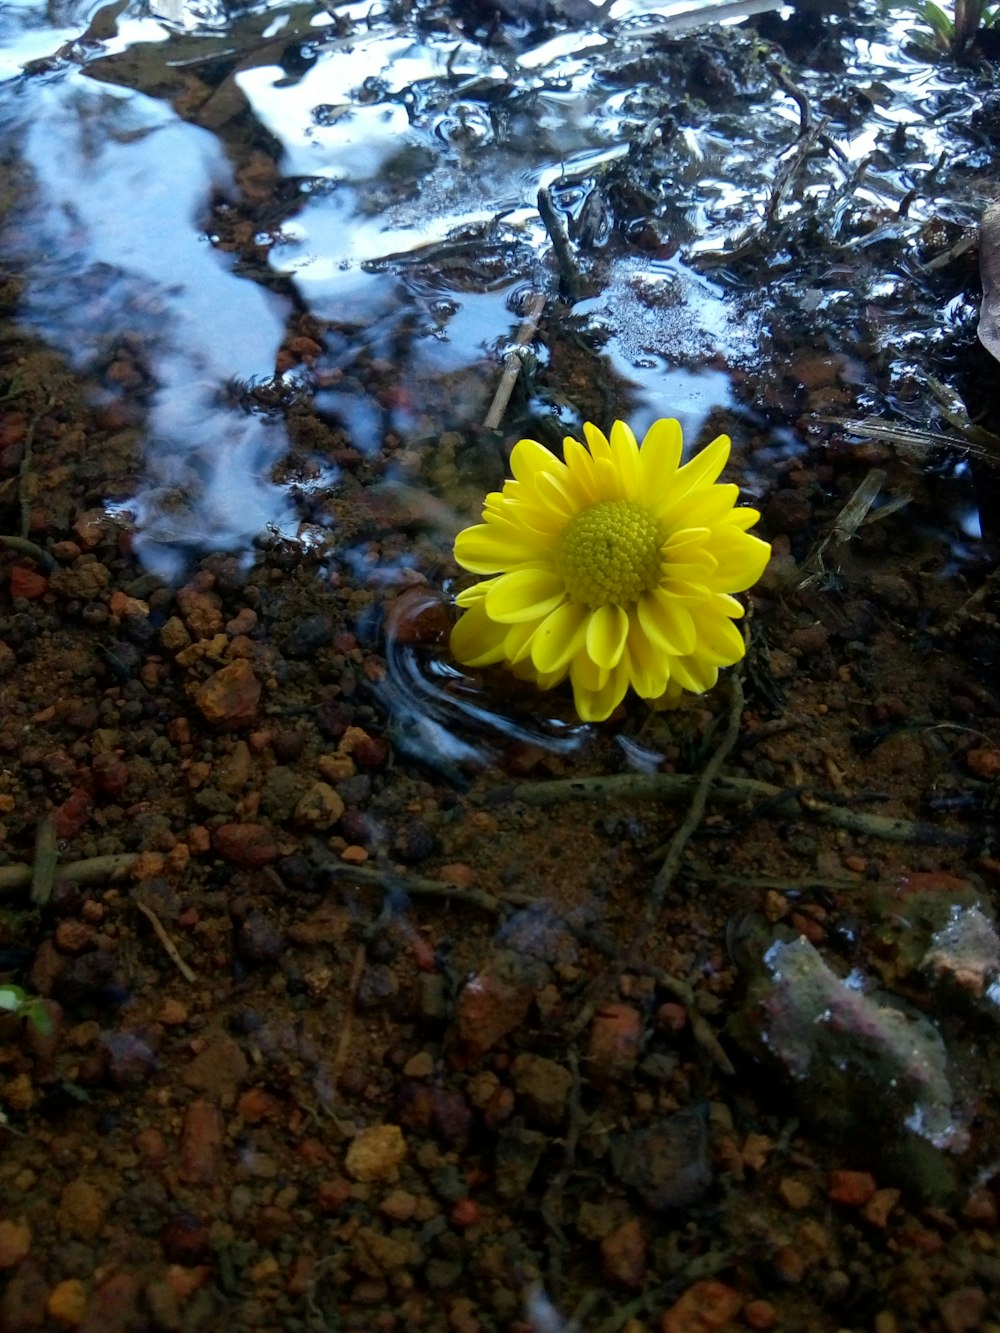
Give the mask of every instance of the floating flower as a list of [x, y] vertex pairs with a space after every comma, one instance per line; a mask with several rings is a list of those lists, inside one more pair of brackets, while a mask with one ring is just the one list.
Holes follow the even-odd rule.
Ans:
[[674, 703], [683, 689], [701, 694], [716, 683], [719, 668], [741, 660], [746, 646], [734, 623], [745, 611], [732, 594], [751, 588], [768, 564], [770, 545], [746, 532], [760, 517], [753, 508], [734, 508], [739, 487], [715, 481], [729, 458], [730, 438], [719, 436], [681, 467], [682, 431], [675, 419], [654, 422], [639, 447], [629, 426], [616, 421], [608, 438], [589, 422], [583, 427], [587, 445], [566, 437], [562, 461], [537, 441], [522, 439], [510, 454], [514, 479], [486, 497], [482, 523], [460, 532], [454, 545], [457, 562], [472, 573], [491, 576], [460, 593], [456, 602], [465, 610], [451, 633], [451, 649], [458, 662], [477, 668], [501, 662], [545, 690], [570, 677], [578, 716], [587, 722], [607, 719], [631, 686], [643, 699]]

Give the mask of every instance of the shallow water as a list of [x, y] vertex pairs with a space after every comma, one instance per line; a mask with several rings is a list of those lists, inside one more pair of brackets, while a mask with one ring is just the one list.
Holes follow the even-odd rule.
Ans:
[[[115, 511], [132, 513], [145, 563], [165, 577], [180, 576], [192, 549], [245, 549], [267, 527], [294, 534], [297, 500], [273, 473], [290, 446], [283, 421], [240, 412], [226, 401], [226, 384], [270, 380], [286, 326], [304, 311], [341, 329], [327, 340], [320, 366], [328, 381], [368, 360], [391, 359], [402, 392], [395, 410], [373, 399], [365, 383], [314, 385], [316, 410], [343, 425], [357, 448], [373, 454], [385, 429], [408, 435], [475, 427], [518, 326], [518, 292], [553, 288], [553, 263], [536, 196], [545, 185], [577, 242], [586, 289], [570, 308], [575, 336], [589, 346], [614, 411], [626, 406], [638, 427], [662, 414], [677, 414], [692, 440], [713, 413], [733, 411], [732, 373], [770, 355], [776, 305], [803, 302], [801, 267], [765, 286], [697, 262], [739, 242], [767, 209], [775, 166], [796, 153], [797, 106], [751, 59], [744, 86], [716, 92], [703, 71], [710, 113], [694, 106], [667, 149], [657, 128], [647, 148], [674, 177], [659, 206], [662, 239], [623, 249], [619, 237], [628, 220], [607, 198], [606, 185], [668, 108], [629, 72], [648, 43], [651, 4], [617, 4], [604, 26], [545, 35], [515, 24], [490, 46], [446, 22], [435, 24], [359, 4], [316, 14], [296, 4], [259, 5], [229, 18], [220, 6], [173, 4], [125, 7], [115, 20], [97, 6], [7, 6], [0, 17], [4, 81], [0, 99], [25, 194], [8, 242], [27, 277], [20, 318], [102, 382], [107, 396], [130, 394], [106, 376], [123, 339], [140, 364], [144, 381], [134, 396], [144, 416], [145, 472]], [[811, 76], [813, 98], [863, 86], [867, 109], [850, 129], [830, 124], [831, 150], [815, 153], [802, 182], [772, 214], [772, 225], [842, 191], [844, 231], [859, 208], [896, 211], [901, 196], [914, 193], [905, 217], [882, 224], [905, 249], [941, 204], [913, 187], [953, 143], [971, 103], [958, 74], [862, 36], [845, 38], [838, 77]], [[819, 272], [805, 296], [821, 314], [898, 299], [898, 275], [853, 271], [854, 257], [879, 234], [844, 235], [845, 278]], [[249, 214], [273, 216], [254, 238], [265, 267], [227, 255], [211, 222], [222, 201]], [[557, 412], [564, 428], [578, 427], [581, 413], [547, 392], [529, 397], [529, 416]], [[907, 323], [906, 339], [925, 343], [940, 332], [919, 310]], [[909, 148], [893, 162], [884, 141], [897, 125], [907, 127]], [[863, 183], [848, 193], [844, 183], [866, 158]], [[903, 352], [897, 321], [886, 335]]]

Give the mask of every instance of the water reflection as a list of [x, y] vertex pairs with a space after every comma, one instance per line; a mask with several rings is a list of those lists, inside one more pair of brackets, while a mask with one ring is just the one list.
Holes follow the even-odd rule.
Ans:
[[[146, 465], [130, 506], [145, 561], [167, 577], [179, 572], [190, 548], [244, 548], [261, 528], [294, 524], [293, 500], [269, 475], [289, 445], [279, 418], [266, 422], [226, 401], [227, 382], [270, 378], [289, 322], [305, 310], [327, 329], [317, 370], [352, 375], [347, 385], [298, 369], [302, 394], [364, 454], [373, 458], [391, 429], [405, 441], [420, 428], [475, 424], [519, 324], [510, 299], [521, 288], [553, 292], [559, 279], [535, 202], [540, 186], [549, 186], [595, 296], [572, 307], [572, 332], [602, 387], [608, 415], [679, 416], [692, 442], [715, 409], [735, 409], [730, 372], [765, 359], [776, 306], [849, 320], [851, 311], [901, 297], [899, 274], [868, 266], [883, 236], [911, 252], [939, 201], [915, 188], [953, 141], [951, 123], [968, 116], [969, 94], [955, 95], [965, 74], [927, 67], [890, 46], [844, 39], [845, 67], [871, 107], [830, 117], [828, 148], [804, 161], [799, 185], [771, 209], [775, 174], [798, 153], [799, 108], [755, 58], [724, 95], [706, 85], [693, 101], [679, 83], [669, 104], [631, 70], [681, 5], [628, 0], [583, 15], [573, 33], [511, 25], [489, 46], [418, 11], [401, 20], [386, 7], [266, 4], [229, 18], [217, 0], [156, 0], [152, 7], [98, 20], [95, 5], [5, 6], [0, 13], [6, 75], [43, 56], [48, 63], [0, 86], [0, 105], [35, 182], [13, 246], [29, 273], [22, 318], [82, 366], [102, 374], [125, 343], [139, 387], [130, 392], [145, 415]], [[822, 218], [826, 205], [845, 264], [813, 273], [802, 297], [803, 260], [780, 255], [768, 283], [748, 283], [726, 263], [754, 225], [783, 236], [795, 218]], [[203, 236], [209, 209], [229, 197], [253, 229], [258, 261], [241, 276]], [[527, 382], [523, 394], [539, 413], [577, 425], [578, 406]], [[403, 393], [399, 403], [377, 401], [364, 368], [374, 359], [385, 360]], [[253, 158], [268, 176], [258, 195], [237, 190], [233, 172]], [[938, 317], [919, 310], [906, 323], [907, 340], [939, 337]], [[804, 71], [805, 92], [819, 105], [829, 90], [826, 73]], [[898, 356], [902, 322], [893, 314], [877, 346]], [[168, 99], [207, 127], [187, 124]]]
[[130, 505], [138, 525], [140, 554], [150, 568], [168, 578], [180, 573], [185, 557], [172, 547], [246, 547], [263, 526], [291, 521], [284, 495], [266, 479], [286, 445], [282, 424], [235, 413], [220, 402], [226, 381], [271, 376], [288, 305], [260, 287], [237, 278], [204, 239], [199, 226], [213, 195], [234, 190], [230, 167], [213, 135], [180, 121], [165, 104], [131, 91], [95, 83], [72, 68], [3, 92], [0, 101], [14, 116], [21, 151], [32, 169], [34, 196], [20, 230], [20, 257], [38, 276], [27, 285], [20, 318], [65, 352], [76, 367], [104, 374], [108, 396], [116, 391], [105, 373], [112, 362], [128, 365], [128, 381], [148, 383], [147, 474]]

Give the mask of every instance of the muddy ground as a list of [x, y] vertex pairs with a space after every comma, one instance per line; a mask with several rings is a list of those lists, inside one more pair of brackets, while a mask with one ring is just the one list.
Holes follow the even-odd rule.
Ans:
[[[558, 271], [537, 333], [548, 355], [522, 377], [497, 433], [472, 425], [458, 407], [495, 386], [457, 375], [406, 438], [391, 432], [369, 453], [314, 407], [331, 345], [351, 332], [304, 312], [290, 325], [275, 373], [300, 368], [293, 393], [281, 381], [231, 388], [242, 411], [283, 415], [293, 444], [277, 476], [298, 499], [301, 539], [263, 533], [255, 552], [191, 554], [176, 585], [146, 572], [129, 523], [104, 508], [130, 499], [142, 474], [144, 402], [151, 390], [141, 336], [124, 334], [99, 367], [76, 370], [19, 324], [21, 277], [13, 264], [4, 284], [0, 408], [0, 976], [43, 998], [46, 1023], [10, 1016], [0, 1028], [0, 1324], [4, 1329], [163, 1330], [695, 1331], [734, 1328], [891, 1333], [996, 1333], [1000, 1280], [1000, 1061], [997, 1057], [1000, 715], [995, 459], [961, 437], [922, 452], [830, 423], [886, 411], [941, 429], [927, 377], [946, 379], [987, 427], [997, 367], [974, 339], [978, 284], [973, 209], [997, 163], [995, 121], [982, 111], [975, 164], [955, 164], [941, 220], [856, 250], [846, 296], [818, 310], [802, 298], [838, 266], [822, 210], [805, 204], [733, 250], [727, 280], [771, 302], [758, 360], [728, 369], [738, 405], [705, 425], [734, 435], [733, 473], [759, 508], [775, 559], [752, 595], [749, 650], [739, 678], [673, 713], [651, 715], [633, 699], [604, 726], [580, 728], [565, 694], [539, 697], [499, 672], [470, 679], [448, 665], [445, 644], [459, 574], [449, 550], [520, 435], [560, 436], [538, 404], [569, 398], [587, 419], [628, 414], [628, 392], [577, 327]], [[752, 44], [784, 40], [797, 79], [815, 31], [769, 20], [756, 38], [707, 36], [696, 59], [712, 116], [747, 94]], [[650, 149], [604, 183], [614, 255], [666, 245]], [[252, 264], [265, 217], [286, 206], [268, 175], [214, 220], [220, 243]], [[350, 374], [384, 406], [406, 395], [390, 362], [360, 355]], [[959, 313], [921, 354], [885, 325], [948, 307]], [[644, 77], [673, 88], [693, 49], [667, 37], [650, 47]], [[895, 274], [895, 294], [875, 306], [862, 281], [872, 264]], [[599, 293], [609, 252], [581, 249], [579, 278]], [[970, 98], [988, 108], [990, 68], [976, 63], [961, 74]], [[848, 223], [861, 237], [886, 221], [862, 200]], [[341, 470], [334, 488], [308, 488], [317, 455]], [[860, 486], [876, 503], [846, 511]]]

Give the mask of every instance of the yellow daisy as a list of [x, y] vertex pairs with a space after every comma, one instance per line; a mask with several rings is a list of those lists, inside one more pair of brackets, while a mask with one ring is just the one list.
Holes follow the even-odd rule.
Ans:
[[501, 662], [546, 690], [570, 677], [577, 713], [585, 722], [607, 719], [631, 687], [648, 701], [674, 702], [683, 689], [701, 694], [716, 683], [719, 667], [734, 664], [745, 654], [744, 639], [732, 622], [745, 613], [733, 595], [756, 583], [770, 556], [770, 545], [746, 532], [760, 517], [753, 508], [734, 508], [739, 487], [716, 482], [731, 452], [729, 438], [721, 435], [681, 467], [682, 433], [677, 420], [655, 422], [639, 447], [629, 426], [616, 421], [608, 437], [589, 422], [584, 427], [586, 446], [567, 436], [562, 461], [535, 440], [521, 439], [511, 453], [512, 480], [486, 498], [482, 523], [462, 530], [455, 541], [455, 560], [473, 574], [493, 575], [462, 592], [456, 602], [465, 610], [451, 633], [451, 650], [459, 662], [476, 668]]

